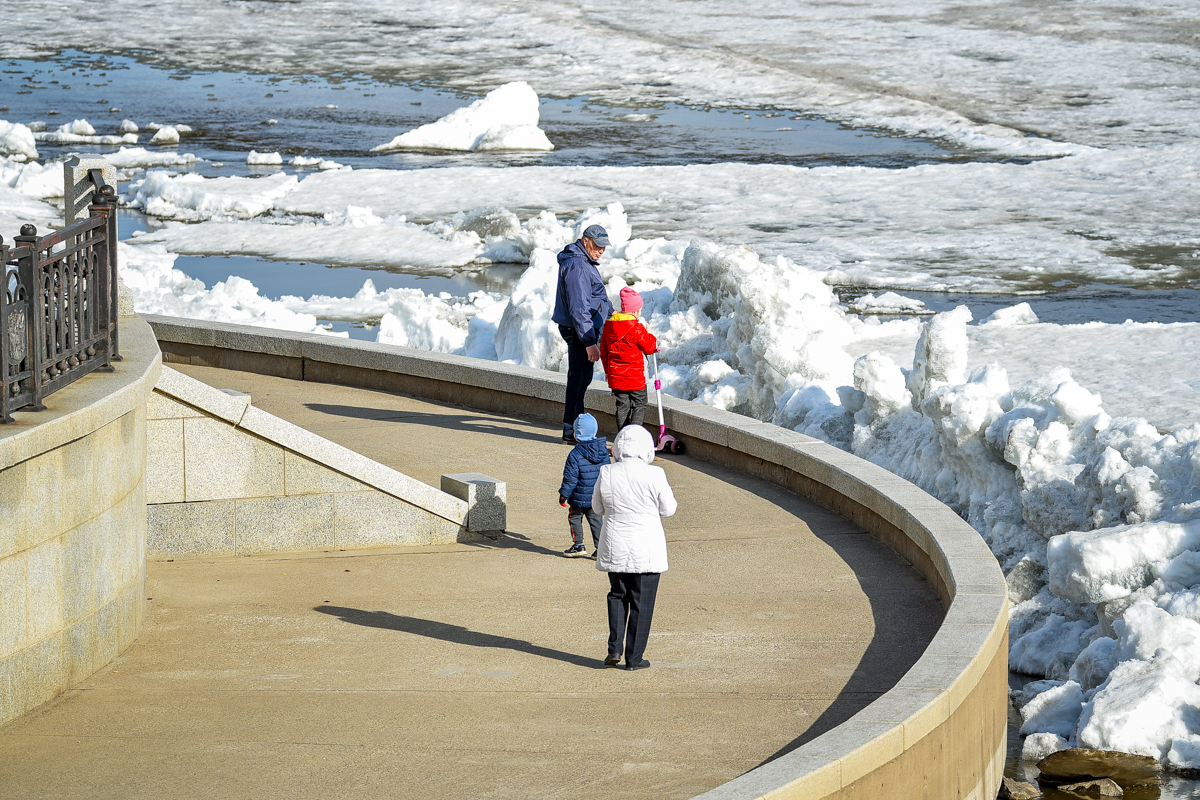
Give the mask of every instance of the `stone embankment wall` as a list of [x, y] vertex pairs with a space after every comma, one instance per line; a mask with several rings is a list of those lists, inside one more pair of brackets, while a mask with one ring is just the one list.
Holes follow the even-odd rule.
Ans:
[[160, 354], [149, 325], [137, 318], [121, 320], [121, 348], [124, 358], [112, 374], [94, 373], [47, 398], [45, 412], [15, 412], [16, 422], [0, 427], [0, 724], [58, 695], [104, 666], [134, 641], [145, 615], [145, 483], [146, 404], [161, 369]]
[[[787, 754], [703, 795], [706, 800], [750, 800], [754, 798], [920, 798], [952, 800], [994, 798], [1001, 780], [1005, 753], [1007, 698], [1007, 588], [998, 566], [981, 537], [945, 505], [893, 474], [817, 440], [730, 413], [667, 397], [663, 403], [668, 429], [685, 440], [692, 454], [780, 484], [831, 508], [891, 545], [935, 587], [947, 610], [943, 624], [924, 655], [891, 690], [843, 724]], [[189, 363], [394, 392], [475, 408], [558, 422], [566, 377], [520, 367], [384, 345], [155, 316], [151, 319], [167, 362]], [[599, 384], [587, 394], [586, 404], [611, 430], [614, 410], [611, 395]]]
[[151, 558], [239, 555], [266, 552], [450, 543], [466, 537], [467, 503], [252, 406], [250, 397], [230, 395], [166, 367], [148, 404], [147, 456], [148, 552]]

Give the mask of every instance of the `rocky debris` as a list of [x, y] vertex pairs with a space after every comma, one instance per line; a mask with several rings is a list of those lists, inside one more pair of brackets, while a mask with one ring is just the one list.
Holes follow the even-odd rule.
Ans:
[[1124, 797], [1124, 791], [1116, 782], [1109, 778], [1094, 780], [1062, 785], [1056, 788], [1060, 791], [1090, 797]]
[[998, 795], [999, 800], [1034, 800], [1043, 796], [1038, 787], [1031, 783], [1016, 780], [1008, 777], [1004, 777]]
[[1037, 767], [1041, 773], [1040, 779], [1048, 784], [1059, 785], [1109, 778], [1123, 788], [1133, 786], [1158, 784], [1160, 780], [1161, 766], [1157, 759], [1115, 751], [1074, 748], [1052, 753], [1038, 762]]

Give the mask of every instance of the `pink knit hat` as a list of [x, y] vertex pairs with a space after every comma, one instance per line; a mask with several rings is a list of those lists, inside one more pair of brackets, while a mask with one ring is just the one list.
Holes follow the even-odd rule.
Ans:
[[620, 293], [621, 309], [625, 313], [632, 313], [642, 308], [644, 304], [640, 294], [628, 286], [621, 289]]

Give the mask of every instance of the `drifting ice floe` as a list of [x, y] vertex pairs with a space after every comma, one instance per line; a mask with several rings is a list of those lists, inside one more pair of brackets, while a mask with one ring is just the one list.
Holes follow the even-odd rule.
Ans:
[[388, 143], [374, 147], [373, 151], [383, 151], [405, 149], [432, 149], [466, 151], [509, 150], [552, 150], [553, 146], [539, 126], [539, 98], [533, 90], [524, 80], [506, 84], [488, 93], [485, 97], [438, 120], [398, 136]]

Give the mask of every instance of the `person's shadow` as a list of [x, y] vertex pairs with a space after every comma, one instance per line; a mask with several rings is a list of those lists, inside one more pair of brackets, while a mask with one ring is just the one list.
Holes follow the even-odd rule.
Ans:
[[561, 661], [577, 666], [604, 669], [604, 665], [600, 660], [536, 645], [528, 641], [470, 630], [464, 627], [435, 621], [377, 611], [368, 611], [352, 608], [321, 605], [313, 608], [317, 612], [330, 615], [350, 624], [396, 631], [474, 647], [506, 649]]

